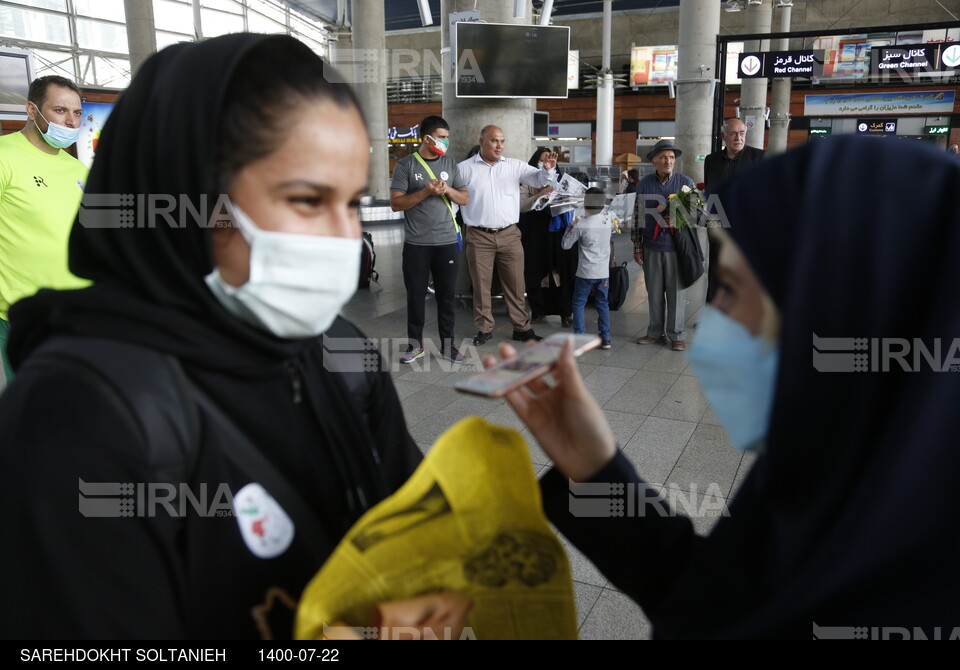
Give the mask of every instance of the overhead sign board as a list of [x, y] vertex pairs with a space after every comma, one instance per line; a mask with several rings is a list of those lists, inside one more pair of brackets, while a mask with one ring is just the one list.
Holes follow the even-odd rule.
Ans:
[[741, 54], [739, 58], [738, 74], [742, 79], [757, 78], [784, 78], [822, 76], [823, 72], [824, 54], [822, 50], [801, 50], [801, 51], [751, 52]]
[[872, 93], [844, 94], [823, 94], [805, 95], [804, 116], [822, 117], [829, 116], [845, 116], [907, 114], [953, 114], [954, 108], [955, 90], [919, 90]]
[[858, 134], [880, 135], [885, 134], [896, 134], [897, 124], [896, 119], [858, 119], [857, 130]]
[[877, 76], [892, 75], [905, 76], [914, 76], [925, 73], [950, 72], [960, 67], [960, 43], [935, 43], [933, 44], [915, 44], [900, 46], [880, 46], [871, 48], [871, 74]]

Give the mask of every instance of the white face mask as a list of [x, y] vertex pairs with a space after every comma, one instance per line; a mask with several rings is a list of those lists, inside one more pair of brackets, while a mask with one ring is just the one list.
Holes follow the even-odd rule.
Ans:
[[205, 277], [206, 283], [220, 303], [231, 313], [254, 326], [262, 328], [279, 337], [293, 339], [313, 337], [327, 330], [341, 310], [358, 288], [362, 240], [335, 237], [294, 234], [262, 230], [234, 203], [234, 219], [250, 247], [249, 281], [237, 288], [224, 281], [217, 268]]

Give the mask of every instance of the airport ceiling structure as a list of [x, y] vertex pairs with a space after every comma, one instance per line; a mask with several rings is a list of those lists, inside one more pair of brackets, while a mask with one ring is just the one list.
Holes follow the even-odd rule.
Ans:
[[[385, 2], [386, 31], [422, 28], [417, 0], [389, 0]], [[555, 0], [552, 13], [553, 17], [580, 15], [602, 14], [603, 2], [599, 0]], [[338, 0], [286, 0], [286, 4], [305, 13], [329, 21], [336, 22]], [[679, 0], [613, 0], [612, 11], [649, 10], [675, 8], [679, 6]], [[439, 24], [440, 14], [440, 0], [429, 0], [435, 26]], [[533, 0], [534, 11], [539, 12], [543, 4], [542, 0]], [[482, 9], [482, 3], [478, 3], [478, 7]]]

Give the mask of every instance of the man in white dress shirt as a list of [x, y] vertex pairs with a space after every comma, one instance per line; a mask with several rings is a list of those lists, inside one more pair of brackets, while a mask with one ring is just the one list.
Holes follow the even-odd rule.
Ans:
[[544, 155], [543, 168], [537, 169], [520, 160], [503, 156], [505, 137], [501, 128], [490, 125], [482, 129], [480, 137], [480, 153], [460, 163], [458, 169], [467, 189], [471, 194], [469, 203], [460, 208], [467, 228], [467, 259], [473, 287], [474, 318], [478, 331], [472, 342], [478, 347], [491, 339], [494, 325], [491, 301], [491, 285], [494, 266], [499, 274], [508, 311], [513, 327], [513, 339], [517, 341], [540, 340], [531, 327], [524, 300], [524, 255], [518, 226], [521, 184], [537, 187], [545, 187], [555, 169], [558, 154], [553, 152]]

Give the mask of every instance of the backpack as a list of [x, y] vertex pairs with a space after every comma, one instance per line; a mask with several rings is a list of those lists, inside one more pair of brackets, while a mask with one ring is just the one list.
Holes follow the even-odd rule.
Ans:
[[626, 261], [621, 265], [613, 265], [610, 269], [609, 280], [608, 301], [610, 310], [619, 310], [625, 301], [629, 285], [629, 274]]
[[200, 411], [227, 436], [223, 443], [231, 446], [223, 453], [233, 464], [263, 486], [280, 504], [296, 525], [298, 540], [321, 564], [336, 546], [308, 504], [279, 471], [199, 387], [190, 381], [176, 358], [142, 346], [112, 340], [71, 336], [57, 336], [45, 341], [25, 362], [20, 375], [29, 367], [49, 366], [59, 369], [69, 369], [97, 387], [120, 411], [143, 438], [147, 448], [147, 458], [160, 482], [177, 483], [190, 481], [197, 462], [202, 429]]
[[358, 288], [368, 288], [371, 280], [375, 282], [379, 283], [379, 274], [374, 270], [376, 259], [372, 234], [368, 232], [362, 232], [362, 239], [359, 282]]

